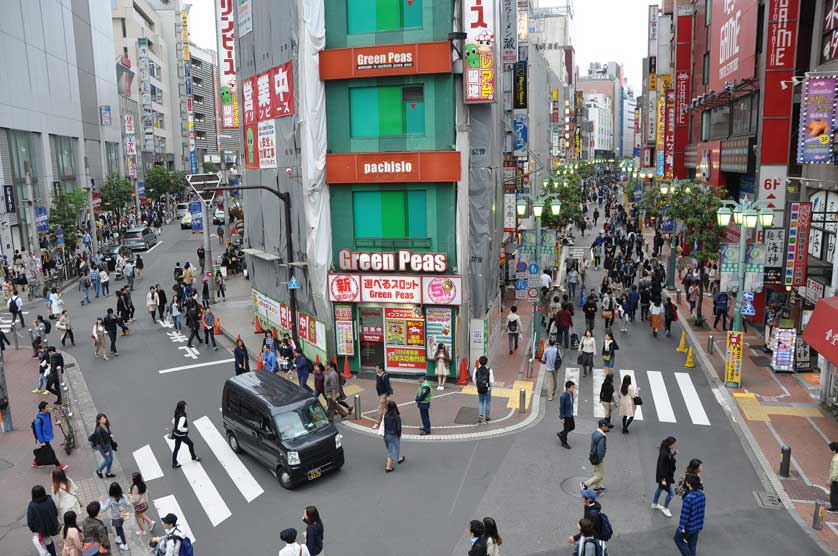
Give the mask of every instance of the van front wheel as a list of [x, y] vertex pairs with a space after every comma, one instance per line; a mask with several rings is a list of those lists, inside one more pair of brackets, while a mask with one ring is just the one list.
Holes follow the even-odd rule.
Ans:
[[227, 439], [229, 447], [231, 448], [233, 452], [238, 454], [242, 452], [236, 437], [233, 432], [227, 432]]
[[290, 473], [281, 466], [277, 467], [277, 477], [281, 486], [286, 489], [291, 490], [294, 488], [294, 484], [291, 479]]

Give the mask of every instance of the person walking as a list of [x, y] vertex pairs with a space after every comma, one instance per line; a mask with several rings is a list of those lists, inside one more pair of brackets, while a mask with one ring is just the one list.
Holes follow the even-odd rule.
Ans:
[[[45, 489], [42, 485], [34, 485], [31, 490], [31, 500], [27, 509], [27, 526], [33, 534], [33, 544], [42, 548], [52, 556], [58, 556], [52, 538], [60, 532], [57, 509], [52, 497], [48, 496]], [[39, 552], [43, 553], [40, 548]]]
[[215, 323], [216, 325], [215, 317], [211, 309], [208, 305], [204, 310], [201, 319], [201, 323], [204, 333], [204, 342], [209, 348], [210, 341], [212, 342], [213, 350], [218, 352], [215, 336]]
[[499, 535], [497, 525], [494, 519], [490, 517], [484, 517], [483, 521], [484, 529], [484, 535], [486, 540], [487, 552], [487, 556], [500, 556], [500, 547], [503, 543], [502, 537]]
[[664, 324], [665, 336], [668, 337], [671, 335], [671, 326], [672, 322], [678, 320], [677, 306], [672, 303], [671, 298], [667, 297], [663, 307]]
[[296, 371], [299, 385], [303, 388], [312, 393], [314, 392], [307, 384], [309, 376], [311, 372], [310, 363], [306, 356], [303, 353], [301, 347], [298, 346], [294, 351], [293, 366]]
[[94, 500], [87, 505], [86, 510], [87, 516], [82, 523], [82, 539], [83, 553], [96, 554], [110, 554], [110, 542], [108, 532], [106, 527], [102, 521], [97, 518], [101, 510], [101, 506], [99, 502]]
[[424, 436], [431, 434], [431, 424], [429, 414], [432, 397], [431, 385], [426, 375], [421, 375], [417, 377], [419, 385], [415, 401], [419, 410], [422, 423], [422, 429], [419, 434]]
[[385, 472], [389, 473], [393, 471], [393, 463], [402, 464], [406, 457], [400, 455], [400, 440], [402, 433], [402, 423], [398, 407], [395, 401], [389, 400], [387, 404], [386, 412], [383, 418], [384, 432], [383, 430], [385, 447], [388, 455], [386, 463]]
[[165, 323], [166, 312], [169, 306], [167, 296], [163, 287], [162, 289], [158, 283], [154, 287], [156, 291], [158, 299], [158, 306], [159, 320]]
[[650, 326], [654, 337], [657, 337], [659, 331], [662, 327], [662, 317], [663, 309], [659, 300], [653, 300], [651, 305], [649, 314]]
[[63, 310], [64, 302], [61, 298], [58, 292], [57, 288], [52, 288], [48, 296], [48, 302], [50, 310], [49, 319], [53, 320], [57, 320], [60, 316]]
[[135, 272], [134, 265], [129, 259], [123, 266], [123, 274], [126, 278], [127, 282], [127, 288], [131, 291], [133, 291], [134, 287]]
[[518, 349], [519, 333], [521, 325], [521, 321], [520, 317], [517, 313], [517, 306], [513, 305], [511, 308], [506, 320], [506, 331], [508, 335], [509, 354]]
[[[335, 363], [331, 361], [326, 364], [326, 372], [324, 376], [324, 391], [327, 402], [327, 415], [329, 422], [333, 422], [335, 413], [340, 414], [342, 419], [348, 415], [348, 412], [340, 402], [340, 395], [341, 391], [340, 380]], [[275, 355], [267, 349], [267, 343], [263, 348], [263, 359], [267, 354], [273, 357], [275, 362]]]
[[137, 254], [134, 265], [135, 274], [137, 279], [142, 280], [143, 278], [144, 262], [140, 254]]
[[587, 376], [593, 370], [593, 359], [596, 354], [596, 342], [591, 329], [587, 329], [580, 341], [578, 363], [583, 367], [583, 376]]
[[226, 297], [225, 282], [224, 278], [220, 270], [216, 270], [214, 277], [216, 292], [216, 300], [220, 297], [224, 301], [226, 301]]
[[828, 447], [832, 451], [833, 455], [831, 460], [829, 473], [830, 487], [830, 504], [826, 511], [833, 513], [838, 513], [838, 442], [833, 441], [829, 443]]
[[722, 324], [722, 330], [728, 330], [728, 306], [729, 302], [728, 293], [719, 291], [716, 295], [713, 302], [714, 306], [713, 308], [715, 317], [714, 320], [713, 327], [715, 330], [721, 318]]
[[[593, 535], [597, 540], [602, 537], [603, 531], [602, 506], [597, 500], [597, 495], [595, 491], [591, 489], [583, 489], [580, 491], [583, 507], [583, 518], [590, 520], [593, 526]], [[580, 539], [582, 533], [578, 533], [572, 536], [569, 536], [567, 540], [568, 544], [572, 544]]]
[[77, 523], [78, 516], [81, 512], [71, 511], [66, 511], [62, 517], [64, 524], [61, 533], [62, 538], [61, 543], [62, 549], [61, 556], [82, 556], [82, 543], [81, 530]]
[[573, 556], [602, 556], [605, 552], [604, 542], [596, 538], [593, 521], [587, 518], [583, 518], [578, 521], [579, 537], [574, 548]]
[[601, 313], [604, 323], [604, 328], [609, 331], [613, 324], [615, 315], [616, 305], [613, 295], [609, 288], [604, 294], [601, 303]]
[[150, 545], [158, 549], [158, 553], [162, 556], [178, 556], [181, 552], [181, 548], [187, 543], [191, 550], [192, 542], [179, 528], [177, 522], [177, 516], [171, 513], [169, 513], [161, 518], [164, 530], [164, 536], [160, 537], [152, 537], [150, 541]]
[[68, 310], [62, 310], [60, 318], [56, 324], [56, 328], [62, 332], [61, 341], [62, 346], [66, 346], [66, 340], [69, 336], [72, 346], [75, 346], [74, 336]]
[[[104, 326], [102, 317], [98, 317], [92, 328], [91, 337], [94, 348], [96, 358], [99, 357], [100, 352], [105, 360], [108, 360], [106, 345], [106, 331]], [[111, 341], [115, 341], [115, 336], [116, 332], [114, 328], [114, 336]]]
[[634, 419], [636, 408], [637, 389], [632, 384], [631, 374], [626, 374], [623, 378], [621, 383], [619, 404], [620, 408], [620, 415], [622, 418], [622, 434], [628, 434], [630, 425]]
[[154, 286], [150, 286], [146, 299], [146, 304], [147, 310], [149, 314], [152, 319], [153, 323], [156, 323], [159, 301], [159, 297], [156, 289]]
[[298, 534], [296, 529], [292, 528], [288, 528], [280, 532], [280, 539], [287, 544], [279, 551], [278, 556], [310, 556], [307, 546], [300, 544], [296, 542]]
[[610, 368], [606, 370], [606, 374], [599, 393], [599, 399], [604, 411], [604, 417], [607, 421], [609, 430], [614, 426], [611, 421], [611, 417], [614, 407], [614, 391], [615, 391], [613, 383], [614, 376], [613, 372]]
[[173, 427], [170, 436], [174, 441], [174, 447], [172, 457], [172, 467], [176, 469], [181, 467], [177, 459], [178, 453], [182, 444], [186, 444], [189, 450], [191, 458], [194, 462], [199, 462], [201, 458], [196, 455], [193, 443], [188, 435], [189, 431], [189, 427], [186, 412], [187, 401], [181, 400], [177, 402], [172, 422]]
[[202, 324], [201, 321], [201, 313], [200, 308], [196, 307], [187, 309], [186, 315], [186, 322], [187, 326], [190, 330], [190, 335], [187, 342], [187, 347], [193, 347], [192, 344], [193, 339], [197, 339], [199, 345], [203, 343], [200, 332]]
[[[676, 460], [677, 450], [676, 445], [677, 441], [674, 437], [670, 436], [663, 440], [660, 446], [656, 467], [656, 481], [657, 485], [650, 508], [659, 510], [667, 517], [673, 517], [668, 507], [674, 495], [674, 477], [676, 465]], [[660, 496], [663, 491], [667, 493], [663, 506], [658, 503]]]
[[570, 331], [573, 326], [572, 314], [569, 311], [567, 306], [563, 304], [556, 310], [554, 318], [556, 328], [557, 338], [556, 336], [557, 343], [564, 345], [564, 349], [568, 349], [570, 340]]
[[109, 288], [110, 277], [107, 269], [103, 266], [99, 271], [100, 280], [102, 295], [104, 297], [108, 297], [110, 293]]
[[703, 530], [706, 500], [700, 481], [696, 475], [689, 475], [686, 480], [688, 491], [683, 500], [679, 523], [674, 536], [674, 541], [682, 556], [696, 556], [699, 533]]
[[613, 336], [613, 335], [610, 331], [606, 333], [603, 341], [602, 356], [605, 368], [609, 369], [613, 369], [615, 363], [616, 351], [620, 349]]
[[585, 318], [586, 326], [586, 330], [593, 330], [595, 325], [595, 320], [597, 312], [597, 304], [595, 295], [588, 295], [582, 308]]
[[436, 377], [438, 382], [437, 390], [444, 390], [446, 380], [448, 376], [451, 358], [447, 348], [444, 343], [439, 343], [434, 354], [435, 368]]
[[246, 372], [250, 372], [249, 357], [247, 349], [243, 340], [239, 337], [236, 341], [235, 347], [233, 351], [234, 357], [234, 371], [236, 375], [242, 374]]
[[[145, 514], [149, 508], [148, 501], [147, 487], [140, 472], [134, 472], [131, 476], [131, 484], [128, 496], [133, 508], [138, 531], [137, 534], [142, 535], [153, 530], [155, 522]], [[144, 526], [147, 525], [147, 532]]]
[[563, 447], [567, 449], [572, 449], [568, 442], [568, 436], [575, 428], [574, 403], [575, 384], [572, 380], [565, 383], [565, 388], [560, 397], [559, 418], [563, 424], [563, 430], [557, 433]]
[[78, 495], [78, 490], [76, 484], [68, 477], [63, 469], [54, 468], [52, 472], [52, 497], [57, 509], [59, 521], [63, 521], [65, 514], [72, 511], [77, 515], [81, 512], [80, 501]]
[[545, 370], [547, 374], [547, 400], [552, 401], [555, 396], [558, 386], [558, 381], [557, 372], [562, 363], [562, 357], [554, 339], [548, 339], [548, 346], [544, 351], [542, 358], [542, 362], [545, 366]]
[[202, 307], [205, 309], [209, 309], [210, 305], [210, 290], [209, 285], [208, 278], [204, 277], [202, 281], [201, 291], [202, 303]]
[[593, 476], [582, 483], [581, 488], [583, 489], [592, 488], [598, 495], [608, 490], [601, 486], [605, 475], [604, 460], [607, 448], [607, 444], [606, 435], [608, 431], [608, 420], [601, 418], [591, 436], [591, 442], [589, 454], [589, 461], [593, 467]]
[[23, 302], [16, 289], [13, 289], [7, 305], [12, 317], [11, 326], [13, 327], [16, 320], [19, 318], [22, 327], [26, 327], [24, 320], [22, 309]]
[[388, 409], [390, 396], [394, 395], [388, 374], [383, 363], [376, 363], [376, 393], [378, 397], [378, 410], [375, 422], [372, 428], [377, 430], [380, 426], [383, 418]]
[[[218, 239], [219, 246], [223, 248], [225, 246], [224, 239], [224, 227], [221, 225], [219, 225], [216, 230], [216, 234]], [[229, 217], [225, 213], [225, 218]]]
[[35, 438], [40, 444], [40, 448], [36, 452], [36, 456], [32, 463], [32, 467], [41, 467], [47, 465], [53, 465], [63, 470], [67, 470], [67, 466], [60, 463], [50, 443], [54, 438], [54, 433], [52, 419], [48, 402], [42, 400], [38, 405], [38, 412], [34, 420], [32, 425]]
[[472, 379], [475, 385], [478, 395], [478, 424], [490, 421], [491, 399], [492, 388], [495, 382], [493, 369], [487, 367], [488, 359], [485, 355], [481, 355], [478, 360], [478, 366], [474, 369]]
[[571, 299], [575, 298], [580, 276], [578, 271], [575, 266], [567, 273], [567, 278], [568, 292]]
[[174, 328], [177, 332], [182, 330], [182, 323], [181, 302], [179, 297], [173, 295], [173, 299], [170, 305], [170, 313], [173, 323]]
[[[97, 267], [94, 265], [89, 268], [88, 277], [89, 282], [94, 289], [95, 297], [97, 300], [100, 296], [101, 287], [100, 280], [100, 273]], [[88, 303], [90, 302], [88, 298]]]
[[197, 248], [196, 253], [199, 261], [199, 265], [201, 269], [201, 273], [204, 273], [205, 269], [206, 253], [204, 248], [202, 245]]
[[100, 479], [103, 478], [102, 471], [106, 471], [104, 477], [111, 478], [116, 476], [110, 472], [113, 462], [113, 452], [115, 443], [112, 437], [111, 433], [109, 420], [106, 415], [99, 413], [96, 418], [96, 424], [94, 432], [89, 439], [92, 443], [93, 447], [97, 449], [102, 459], [102, 463], [96, 468], [96, 474]]
[[112, 355], [117, 356], [119, 355], [116, 347], [117, 329], [119, 322], [115, 316], [112, 308], [108, 308], [105, 316], [102, 320], [102, 325], [110, 340], [110, 351]]
[[487, 546], [485, 536], [485, 528], [481, 520], [471, 520], [469, 526], [469, 530], [468, 530], [470, 546], [468, 553], [468, 556], [487, 556]]
[[120, 549], [124, 551], [128, 550], [127, 540], [125, 534], [124, 527], [124, 523], [129, 507], [129, 501], [118, 482], [112, 482], [109, 488], [108, 497], [101, 505], [100, 511], [110, 511], [111, 523], [116, 533], [116, 537], [121, 541], [119, 545]]
[[315, 506], [307, 506], [304, 511], [303, 517], [303, 521], [306, 525], [306, 530], [305, 534], [306, 542], [306, 546], [311, 556], [318, 556], [323, 552], [324, 542], [324, 526], [318, 510]]

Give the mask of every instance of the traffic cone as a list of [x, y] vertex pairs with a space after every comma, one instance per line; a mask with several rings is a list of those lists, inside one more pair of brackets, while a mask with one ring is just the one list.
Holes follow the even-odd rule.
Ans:
[[336, 369], [338, 366], [338, 359], [336, 354], [334, 355], [332, 360], [335, 365]]
[[321, 360], [320, 362], [319, 354], [316, 354], [315, 363], [316, 364], [320, 364]]
[[352, 374], [350, 368], [349, 362], [348, 360], [348, 356], [345, 356], [344, 361], [343, 369], [343, 373], [344, 377], [348, 380], [352, 378]]
[[264, 366], [263, 362], [262, 353], [260, 352], [258, 356], [256, 370], [263, 370]]
[[261, 325], [260, 321], [258, 317], [256, 317], [255, 320], [255, 332], [256, 334], [260, 334], [264, 333], [264, 331]]
[[685, 362], [684, 365], [685, 368], [694, 368], [695, 366], [692, 347], [689, 347], [688, 351], [687, 352], [687, 357]]
[[214, 333], [215, 335], [219, 335], [221, 334], [220, 323], [220, 319], [216, 316], [214, 328]]
[[236, 338], [237, 342], [239, 340], [241, 340], [241, 338], [240, 334], [237, 334]]
[[467, 361], [464, 357], [461, 361], [457, 382], [458, 385], [464, 385], [468, 383], [469, 378], [467, 366]]
[[537, 352], [535, 358], [539, 360], [542, 358], [544, 350], [544, 340], [543, 338], [539, 340], [539, 342]]
[[681, 338], [679, 346], [676, 349], [676, 351], [681, 352], [687, 352], [688, 348], [687, 347], [685, 331], [682, 330]]
[[272, 327], [271, 330], [273, 337], [274, 338], [275, 338], [277, 342], [279, 341], [279, 337], [277, 332], [276, 327]]

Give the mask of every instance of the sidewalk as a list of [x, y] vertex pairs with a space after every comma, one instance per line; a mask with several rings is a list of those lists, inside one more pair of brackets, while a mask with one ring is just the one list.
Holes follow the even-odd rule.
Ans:
[[[829, 502], [829, 468], [832, 454], [827, 445], [831, 440], [838, 440], [838, 424], [818, 403], [818, 373], [776, 373], [770, 369], [771, 354], [761, 350], [764, 340], [750, 323], [745, 338], [741, 374], [741, 386], [738, 390], [725, 387], [725, 367], [726, 333], [721, 328], [713, 330], [713, 300], [707, 295], [702, 300], [702, 314], [707, 323], [706, 328], [694, 328], [687, 320], [689, 307], [683, 294], [679, 309], [679, 321], [687, 334], [688, 344], [692, 346], [698, 365], [702, 367], [722, 404], [732, 415], [735, 426], [741, 428], [741, 437], [751, 448], [767, 479], [776, 490], [786, 508], [804, 529], [815, 534], [834, 553], [838, 553], [838, 515], [824, 513], [824, 530], [814, 531], [811, 526], [816, 501]], [[792, 449], [791, 472], [788, 479], [779, 477], [778, 472], [782, 445]], [[714, 349], [707, 353], [708, 341], [710, 335], [714, 336]]]
[[[500, 331], [488, 350], [489, 365], [494, 371], [496, 383], [493, 392], [491, 407], [492, 422], [478, 425], [477, 393], [473, 384], [457, 385], [457, 377], [449, 377], [444, 391], [436, 391], [436, 378], [430, 377], [434, 387], [431, 411], [432, 435], [419, 437], [420, 419], [414, 400], [417, 390], [417, 380], [390, 377], [394, 392], [393, 398], [400, 407], [406, 439], [429, 441], [448, 440], [463, 440], [504, 434], [528, 425], [537, 417], [539, 410], [539, 396], [532, 397], [533, 391], [540, 392], [540, 364], [527, 376], [528, 362], [526, 356], [527, 346], [531, 339], [532, 305], [525, 302], [518, 305], [522, 328], [517, 351], [509, 355], [506, 333]], [[239, 334], [247, 347], [252, 360], [251, 367], [255, 371], [255, 361], [262, 344], [263, 335], [254, 333], [254, 316], [251, 293], [251, 282], [241, 277], [234, 277], [227, 281], [227, 301], [214, 304], [214, 312], [221, 322], [222, 334], [234, 341]], [[370, 434], [378, 434], [370, 428], [375, 422], [378, 404], [373, 373], [364, 372], [348, 381], [344, 389], [351, 405], [354, 395], [360, 396], [362, 410], [360, 418], [354, 414], [343, 422], [351, 428]], [[503, 322], [513, 301], [514, 291], [510, 290], [504, 302], [502, 320]], [[525, 391], [525, 413], [519, 413], [520, 389]], [[469, 365], [469, 373], [474, 364], [473, 360]], [[308, 383], [313, 386], [313, 376]]]
[[[38, 446], [31, 429], [31, 423], [37, 413], [37, 405], [42, 399], [52, 404], [55, 396], [35, 394], [30, 391], [37, 385], [37, 360], [33, 359], [31, 348], [22, 344], [20, 350], [6, 348], [4, 365], [14, 431], [0, 434], [0, 487], [5, 504], [0, 505], [0, 540], [3, 554], [35, 555], [26, 519], [26, 511], [31, 495], [31, 487], [40, 483], [51, 493], [51, 467], [32, 468], [32, 450]], [[70, 396], [76, 429], [77, 447], [68, 457], [62, 448], [63, 434], [55, 426], [55, 440], [51, 443], [60, 462], [67, 465], [67, 474], [76, 484], [83, 514], [78, 521], [86, 517], [85, 505], [94, 500], [105, 501], [110, 481], [116, 480], [127, 490], [129, 482], [118, 461], [117, 454], [111, 471], [118, 476], [114, 479], [99, 480], [94, 473], [98, 463], [96, 452], [90, 449], [86, 439], [91, 433], [97, 411], [93, 403], [81, 372], [74, 358], [65, 352], [65, 376], [69, 389], [63, 395]], [[148, 553], [147, 537], [137, 536], [133, 515], [129, 515], [125, 527], [129, 549], [136, 555]], [[108, 527], [114, 556], [121, 553], [113, 529]], [[102, 514], [100, 518], [109, 526], [111, 516]], [[58, 543], [61, 536], [55, 536], [52, 541]]]

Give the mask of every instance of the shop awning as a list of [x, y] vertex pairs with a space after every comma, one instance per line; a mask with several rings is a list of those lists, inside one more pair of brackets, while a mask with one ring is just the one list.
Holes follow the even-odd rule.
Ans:
[[281, 257], [268, 252], [257, 249], [247, 248], [242, 250], [245, 254], [270, 262], [281, 260]]
[[821, 299], [816, 305], [813, 313], [803, 332], [803, 339], [821, 355], [833, 364], [838, 366], [838, 295], [829, 298]]

